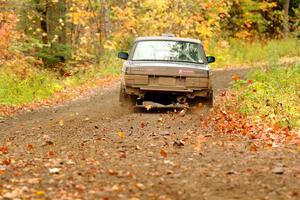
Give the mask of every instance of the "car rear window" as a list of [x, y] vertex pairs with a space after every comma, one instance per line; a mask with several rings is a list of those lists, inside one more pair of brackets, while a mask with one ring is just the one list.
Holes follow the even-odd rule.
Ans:
[[200, 44], [196, 43], [189, 42], [183, 41], [141, 41], [138, 42], [134, 51], [132, 60], [137, 61], [148, 61], [146, 60], [155, 61], [164, 61], [185, 62], [200, 63], [204, 63], [204, 59], [203, 50]]

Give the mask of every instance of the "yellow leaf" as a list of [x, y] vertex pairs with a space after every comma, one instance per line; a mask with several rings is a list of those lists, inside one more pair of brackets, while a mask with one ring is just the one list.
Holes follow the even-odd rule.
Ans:
[[36, 194], [39, 195], [44, 195], [46, 193], [43, 191], [37, 191]]
[[144, 107], [148, 110], [146, 111], [148, 111], [153, 107], [150, 105], [148, 105]]
[[119, 137], [123, 139], [125, 138], [125, 133], [123, 131], [119, 131], [118, 134]]
[[62, 120], [60, 120], [59, 123], [60, 126], [64, 126], [64, 121]]

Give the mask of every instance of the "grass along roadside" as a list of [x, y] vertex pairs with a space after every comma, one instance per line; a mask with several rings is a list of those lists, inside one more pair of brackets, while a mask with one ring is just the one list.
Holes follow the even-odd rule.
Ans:
[[39, 71], [39, 73], [33, 73], [27, 74], [25, 78], [15, 73], [5, 72], [0, 72], [0, 103], [3, 105], [17, 105], [26, 103], [30, 103], [36, 101], [40, 101], [44, 99], [48, 98], [56, 92], [62, 90], [64, 86], [62, 82], [55, 78], [55, 76], [44, 71]]
[[282, 67], [272, 67], [262, 70], [256, 70], [250, 71], [246, 80], [239, 80], [233, 83], [232, 87], [238, 100], [239, 111], [251, 117], [254, 121], [259, 121], [262, 119], [267, 122], [290, 128], [300, 128], [300, 64], [298, 63], [291, 67], [284, 68]]
[[20, 62], [9, 62], [5, 65], [0, 67], [0, 106], [12, 107], [32, 103], [36, 103], [50, 99], [52, 99], [55, 94], [59, 94], [66, 90], [83, 90], [84, 87], [93, 87], [106, 80], [113, 80], [119, 76], [122, 63], [122, 61], [118, 60], [113, 52], [108, 52], [103, 57], [100, 63], [96, 64], [87, 63], [81, 64], [73, 63], [71, 62], [66, 64], [64, 68], [65, 74], [60, 74], [51, 70], [44, 69], [40, 67], [35, 67], [32, 65], [25, 59]]
[[232, 84], [232, 88], [219, 94], [216, 98], [215, 105], [205, 121], [201, 122], [202, 129], [208, 131], [214, 130], [216, 134], [227, 134], [250, 139], [248, 148], [254, 152], [260, 149], [270, 149], [292, 144], [298, 152], [300, 149], [300, 86], [300, 64], [289, 67], [270, 67], [269, 69], [255, 70], [249, 73], [247, 80], [239, 80], [235, 79]]
[[300, 40], [296, 38], [290, 38], [288, 39], [276, 40], [272, 40], [264, 42], [260, 41], [246, 42], [237, 40], [233, 40], [217, 42], [211, 42], [208, 46], [207, 52], [211, 55], [213, 55], [217, 57], [216, 63], [211, 65], [213, 69], [215, 68], [238, 67], [242, 65], [253, 65], [259, 63], [266, 63], [270, 65], [275, 65], [279, 62], [283, 60], [288, 60], [288, 58], [300, 58]]
[[38, 108], [62, 103], [66, 101], [76, 99], [93, 91], [93, 88], [107, 86], [117, 79], [119, 76], [102, 74], [98, 76], [89, 76], [86, 74], [77, 74], [73, 76], [65, 77], [58, 77], [57, 74], [51, 71], [38, 69], [34, 71], [30, 70], [26, 72], [26, 75], [8, 70], [0, 70], [0, 121], [6, 116], [10, 116], [19, 111], [24, 110], [30, 111]]

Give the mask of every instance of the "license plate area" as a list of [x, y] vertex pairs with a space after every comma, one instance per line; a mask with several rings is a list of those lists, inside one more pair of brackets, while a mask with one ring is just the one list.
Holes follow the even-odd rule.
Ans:
[[166, 86], [175, 86], [176, 84], [176, 78], [170, 77], [159, 77], [159, 80], [158, 81], [159, 85]]

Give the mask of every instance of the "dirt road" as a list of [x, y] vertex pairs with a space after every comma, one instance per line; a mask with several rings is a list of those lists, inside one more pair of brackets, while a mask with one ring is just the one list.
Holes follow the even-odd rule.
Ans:
[[[118, 106], [118, 82], [106, 88], [97, 89], [94, 95], [60, 106], [18, 115], [13, 118], [0, 123], [0, 199], [151, 199], [193, 199], [197, 200], [224, 199], [300, 199], [300, 155], [294, 147], [274, 148], [269, 150], [259, 149], [255, 152], [249, 151], [249, 139], [232, 135], [225, 135], [201, 129], [199, 124], [205, 119], [200, 112], [190, 112], [185, 115], [173, 112], [133, 113]], [[223, 89], [229, 81], [232, 74], [245, 74], [245, 70], [224, 72], [219, 71], [215, 73], [215, 90]], [[203, 142], [200, 147], [199, 139]]]

